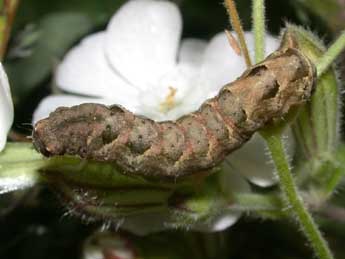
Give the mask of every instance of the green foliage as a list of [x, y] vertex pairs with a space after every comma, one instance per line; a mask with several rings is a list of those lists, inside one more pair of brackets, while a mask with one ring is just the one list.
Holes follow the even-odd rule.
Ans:
[[344, 16], [342, 13], [344, 10], [344, 2], [336, 0], [297, 0], [296, 6], [299, 8], [300, 15], [303, 15], [303, 9], [308, 10], [317, 15], [324, 20], [328, 27], [334, 31], [342, 30], [344, 27]]
[[44, 18], [40, 21], [32, 34], [25, 35], [20, 44], [25, 45], [31, 43], [28, 56], [23, 58], [18, 58], [7, 60], [6, 67], [14, 96], [14, 102], [16, 103], [18, 99], [26, 96], [38, 86], [42, 81], [46, 80], [66, 51], [82, 36], [90, 32], [94, 25], [86, 15], [79, 13], [55, 13]]
[[[298, 144], [296, 162], [300, 169], [297, 169], [298, 180], [302, 186], [307, 182], [315, 188], [314, 184], [317, 182], [320, 189], [320, 195], [322, 196], [331, 194], [333, 190], [329, 190], [331, 185], [334, 189], [337, 184], [335, 183], [336, 179], [340, 180], [337, 160], [337, 154], [340, 142], [339, 137], [339, 120], [340, 116], [339, 103], [340, 91], [336, 77], [335, 70], [330, 68], [318, 78], [315, 91], [310, 102], [305, 105], [300, 111], [297, 119], [292, 126]], [[325, 52], [325, 48], [319, 39], [318, 39], [310, 32], [300, 27], [288, 25], [287, 30], [286, 40], [291, 37], [296, 39], [297, 47], [314, 62], [317, 64]], [[303, 186], [308, 189], [311, 186]]]
[[124, 0], [102, 0], [98, 1], [90, 0], [71, 0], [67, 1], [61, 0], [48, 1], [42, 0], [26, 0], [21, 3], [17, 16], [15, 29], [19, 29], [29, 23], [35, 22], [36, 23], [44, 17], [48, 15], [48, 16], [57, 12], [75, 12], [82, 13], [88, 17], [95, 24], [103, 24], [107, 22], [109, 18], [115, 11], [120, 6], [126, 1]]
[[121, 221], [125, 216], [127, 221], [133, 216], [143, 216], [148, 213], [156, 213], [167, 216], [164, 221], [167, 228], [192, 228], [203, 223], [212, 222], [213, 218], [227, 210], [234, 201], [234, 192], [230, 189], [222, 191], [219, 183], [228, 172], [223, 170], [210, 176], [191, 176], [175, 182], [153, 179], [147, 179], [137, 176], [125, 175], [118, 170], [115, 165], [98, 162], [86, 161], [71, 157], [57, 157], [49, 160], [41, 170], [44, 178], [63, 198], [65, 204], [72, 208], [82, 208], [76, 212], [81, 213], [87, 218], [98, 220], [103, 218], [115, 221]]
[[25, 143], [8, 143], [5, 150], [0, 154], [0, 194], [31, 187], [36, 184], [40, 181], [40, 175], [38, 171], [44, 164], [42, 160], [42, 156], [34, 150], [31, 144]]

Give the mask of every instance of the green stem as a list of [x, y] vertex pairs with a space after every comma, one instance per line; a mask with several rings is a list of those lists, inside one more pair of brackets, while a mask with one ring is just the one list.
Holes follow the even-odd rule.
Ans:
[[317, 66], [317, 70], [318, 78], [326, 71], [333, 62], [345, 48], [345, 31], [342, 32], [342, 33], [334, 43], [330, 46], [326, 52], [318, 62]]
[[266, 211], [279, 212], [281, 211], [283, 207], [283, 203], [280, 197], [276, 193], [272, 194], [264, 194], [242, 193], [235, 193], [234, 196], [235, 203], [234, 208], [235, 210], [244, 211]]
[[256, 63], [257, 63], [261, 62], [264, 58], [265, 54], [265, 38], [264, 40], [265, 34], [265, 9], [264, 0], [253, 0], [253, 10], [252, 8], [253, 14], [252, 13], [253, 19], [253, 26], [255, 42], [255, 59]]
[[311, 215], [306, 208], [299, 194], [289, 167], [284, 150], [282, 142], [280, 133], [264, 132], [262, 134], [266, 140], [269, 149], [276, 167], [280, 182], [281, 189], [286, 199], [288, 205], [292, 212], [295, 214], [296, 218], [308, 240], [309, 240], [317, 256], [321, 259], [332, 259], [333, 257], [331, 252], [326, 241], [319, 230]]

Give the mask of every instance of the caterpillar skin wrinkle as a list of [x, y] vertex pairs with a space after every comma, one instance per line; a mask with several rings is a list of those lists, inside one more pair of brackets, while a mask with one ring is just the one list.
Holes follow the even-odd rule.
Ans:
[[204, 102], [198, 110], [173, 121], [156, 122], [143, 116], [138, 116], [117, 105], [108, 107], [100, 104], [87, 103], [68, 108], [62, 107], [51, 113], [49, 117], [40, 121], [35, 125], [33, 133], [33, 143], [37, 150], [46, 156], [67, 155], [76, 155], [89, 160], [112, 162], [128, 173], [152, 177], [170, 177], [175, 178], [207, 170], [217, 165], [230, 153], [243, 145], [255, 132], [274, 120], [279, 120], [287, 114], [291, 108], [298, 106], [309, 100], [315, 85], [316, 77], [316, 70], [314, 65], [302, 52], [292, 47], [281, 47], [262, 62], [245, 71], [237, 80], [224, 86], [218, 95]]

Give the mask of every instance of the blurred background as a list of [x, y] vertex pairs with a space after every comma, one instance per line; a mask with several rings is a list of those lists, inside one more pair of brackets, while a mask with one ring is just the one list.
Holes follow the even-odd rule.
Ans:
[[[67, 51], [87, 34], [104, 29], [107, 22], [124, 0], [50, 0], [22, 0], [19, 5], [15, 19], [8, 49], [4, 62], [10, 79], [15, 106], [15, 131], [26, 136], [31, 134], [31, 117], [34, 109], [42, 98], [50, 93], [53, 87], [51, 82], [56, 66]], [[64, 210], [55, 195], [45, 187], [36, 187], [28, 191], [8, 194], [0, 197], [0, 258], [80, 258], [84, 240], [99, 226], [96, 225], [85, 225], [78, 219], [64, 216]], [[220, 234], [208, 234], [175, 232], [156, 234], [143, 238], [162, 251], [152, 258], [164, 258], [164, 247], [171, 245], [170, 240], [175, 241], [174, 246], [178, 252], [174, 258], [235, 258], [239, 259], [262, 258], [312, 258], [310, 251], [305, 245], [304, 239], [292, 222], [264, 221], [250, 217], [244, 217], [227, 231]], [[266, 0], [268, 32], [278, 35], [285, 22], [290, 22], [308, 27], [328, 43], [345, 27], [345, 0]], [[194, 37], [208, 39], [213, 35], [229, 27], [228, 18], [220, 0], [175, 0], [182, 12], [184, 24], [183, 37]], [[333, 201], [340, 209], [318, 219], [337, 258], [345, 258], [345, 208], [345, 190], [339, 189]], [[251, 30], [251, 0], [236, 1], [245, 29]], [[216, 241], [220, 244], [218, 252], [209, 252], [209, 244]], [[343, 59], [339, 59], [339, 69], [345, 66], [341, 64]], [[345, 74], [340, 72], [340, 78]], [[127, 233], [123, 234], [134, 238]]]

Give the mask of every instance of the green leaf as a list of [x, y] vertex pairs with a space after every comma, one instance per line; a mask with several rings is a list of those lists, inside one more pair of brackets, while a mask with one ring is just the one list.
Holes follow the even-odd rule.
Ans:
[[[226, 184], [224, 174], [232, 173], [222, 170], [207, 176], [192, 176], [174, 181], [148, 178], [122, 173], [115, 164], [81, 160], [75, 157], [62, 156], [49, 159], [45, 167], [40, 169], [46, 182], [59, 193], [64, 205], [68, 207], [71, 213], [92, 220], [106, 219], [113, 223], [124, 221], [129, 222], [140, 222], [142, 218], [150, 218], [150, 215], [161, 215], [157, 228], [156, 222], [152, 222], [152, 228], [149, 223], [142, 226], [138, 223], [135, 230], [146, 233], [159, 230], [175, 228], [190, 229], [190, 228], [205, 229], [220, 216], [233, 211], [236, 217], [244, 210], [231, 210], [235, 205], [234, 194], [236, 190], [231, 189], [231, 183]], [[222, 188], [227, 184], [227, 189]]]
[[[296, 137], [298, 146], [297, 151], [296, 160], [297, 182], [305, 189], [310, 190], [315, 194], [317, 193], [320, 200], [325, 200], [331, 195], [334, 189], [340, 181], [341, 175], [337, 160], [338, 154], [340, 149], [339, 128], [340, 109], [339, 104], [340, 92], [337, 81], [335, 69], [331, 67], [324, 73], [320, 75], [316, 83], [316, 89], [310, 101], [302, 108], [296, 120], [292, 126], [293, 131]], [[323, 57], [326, 50], [321, 41], [312, 33], [300, 27], [288, 24], [286, 36], [283, 40], [284, 43], [293, 41], [297, 46], [314, 64], [318, 64], [319, 60]]]
[[39, 183], [42, 179], [39, 174], [39, 170], [45, 163], [41, 155], [34, 150], [31, 144], [27, 143], [8, 143], [5, 148], [0, 154], [0, 194], [16, 190], [27, 188]]
[[[298, 144], [302, 148], [304, 157], [299, 160], [310, 159], [317, 159], [336, 150], [339, 140], [339, 125], [338, 118], [340, 117], [339, 102], [339, 92], [338, 83], [336, 79], [336, 74], [333, 68], [331, 68], [320, 77], [316, 83], [316, 88], [311, 100], [302, 108], [296, 121], [292, 127], [297, 138]], [[309, 31], [297, 26], [288, 25], [285, 42], [289, 41], [288, 37], [294, 39], [298, 49], [299, 49], [316, 64], [325, 52], [325, 48], [320, 40]]]

